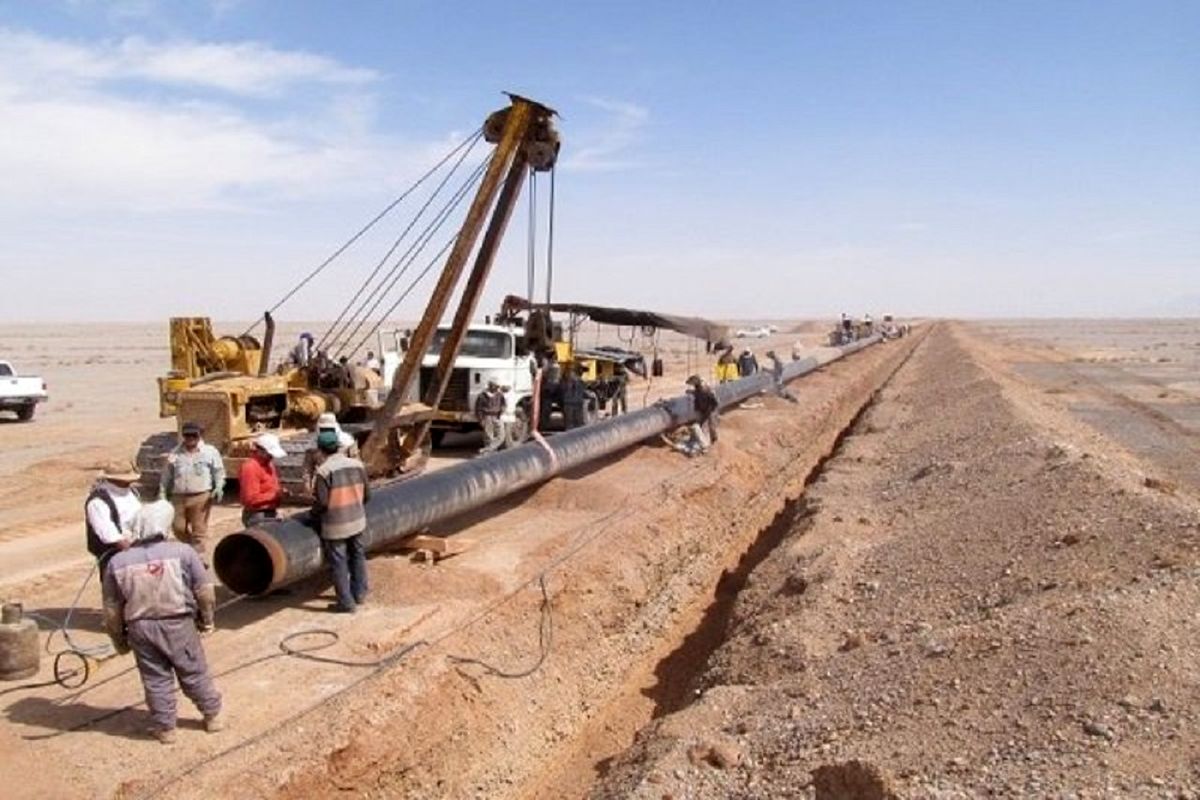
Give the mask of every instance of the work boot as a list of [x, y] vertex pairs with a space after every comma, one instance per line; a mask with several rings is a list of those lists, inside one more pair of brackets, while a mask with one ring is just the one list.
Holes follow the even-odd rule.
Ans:
[[160, 729], [154, 729], [153, 734], [156, 739], [163, 745], [173, 745], [176, 741], [176, 731], [174, 728], [166, 729], [158, 728]]
[[225, 729], [225, 718], [219, 710], [216, 714], [208, 715], [204, 716], [204, 724], [206, 732], [211, 733], [216, 733]]

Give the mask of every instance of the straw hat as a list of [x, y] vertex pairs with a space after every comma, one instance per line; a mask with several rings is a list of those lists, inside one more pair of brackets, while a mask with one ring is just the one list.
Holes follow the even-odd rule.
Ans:
[[128, 460], [116, 460], [105, 463], [101, 468], [100, 478], [105, 480], [128, 483], [136, 481], [141, 477], [141, 473], [135, 464]]

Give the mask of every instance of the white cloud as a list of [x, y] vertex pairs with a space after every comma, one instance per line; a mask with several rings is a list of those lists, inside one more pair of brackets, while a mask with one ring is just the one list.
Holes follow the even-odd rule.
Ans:
[[[449, 147], [447, 142], [403, 142], [378, 134], [371, 88], [378, 74], [311, 53], [278, 50], [259, 43], [156, 43], [132, 37], [115, 43], [84, 44], [0, 29], [0, 174], [0, 210], [33, 215], [44, 209], [164, 211], [220, 207], [312, 193], [333, 196], [348, 190], [379, 189], [386, 179], [411, 174]], [[273, 94], [278, 102], [238, 105], [243, 98]], [[147, 83], [131, 92], [130, 79]]]
[[563, 164], [564, 169], [580, 171], [608, 171], [632, 168], [638, 164], [627, 153], [637, 142], [650, 116], [649, 109], [633, 103], [590, 96], [583, 101], [601, 112], [606, 118], [600, 129], [590, 134], [583, 132], [579, 138], [580, 145], [571, 149]]
[[139, 37], [88, 45], [46, 38], [33, 34], [0, 29], [0, 75], [18, 75], [35, 88], [43, 86], [90, 86], [105, 82], [132, 80], [208, 88], [243, 96], [272, 96], [302, 82], [341, 86], [361, 86], [379, 78], [375, 71], [345, 66], [328, 57], [304, 52], [278, 50], [258, 42], [212, 43], [181, 41], [153, 43]]

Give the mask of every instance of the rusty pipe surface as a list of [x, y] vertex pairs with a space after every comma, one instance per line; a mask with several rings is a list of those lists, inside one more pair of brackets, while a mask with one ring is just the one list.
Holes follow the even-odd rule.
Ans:
[[[587, 463], [635, 445], [697, 418], [690, 394], [663, 400], [653, 406], [550, 437], [545, 446], [534, 442], [467, 461], [431, 473], [374, 489], [367, 505], [367, 530], [362, 536], [368, 553], [392, 546], [402, 538], [438, 522], [472, 510]], [[216, 548], [213, 563], [219, 579], [238, 594], [262, 594], [315, 574], [321, 569], [323, 558], [318, 535], [305, 512], [280, 521], [227, 535]], [[714, 387], [722, 409], [773, 389], [773, 377], [767, 371]], [[838, 354], [824, 363], [812, 357], [786, 363], [781, 380], [792, 381], [822, 366], [879, 341], [879, 337], [871, 337], [841, 348]]]

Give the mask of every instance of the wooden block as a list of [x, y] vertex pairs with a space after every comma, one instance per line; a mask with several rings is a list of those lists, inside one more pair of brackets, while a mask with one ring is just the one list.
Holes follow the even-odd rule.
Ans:
[[473, 541], [465, 539], [441, 537], [424, 534], [414, 534], [403, 539], [400, 544], [402, 548], [431, 554], [437, 560], [459, 554], [466, 551], [473, 545]]

